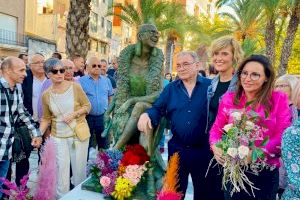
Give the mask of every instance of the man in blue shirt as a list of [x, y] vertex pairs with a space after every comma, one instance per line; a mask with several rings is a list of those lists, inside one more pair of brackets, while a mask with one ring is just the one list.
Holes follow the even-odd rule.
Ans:
[[92, 142], [93, 134], [95, 134], [97, 142], [98, 148], [105, 148], [106, 144], [105, 138], [100, 137], [102, 132], [103, 132], [104, 128], [103, 116], [108, 107], [108, 105], [111, 101], [113, 95], [113, 91], [112, 86], [110, 81], [107, 77], [100, 75], [101, 71], [100, 69], [101, 67], [100, 60], [96, 57], [91, 57], [87, 59], [87, 68], [88, 74], [80, 78], [79, 81], [89, 100], [91, 104], [91, 110], [89, 114], [86, 118], [90, 129], [91, 135], [90, 143], [89, 148], [93, 144]]
[[198, 75], [199, 61], [196, 54], [193, 52], [186, 51], [178, 54], [177, 59], [177, 71], [179, 79], [167, 85], [162, 92], [151, 108], [141, 115], [138, 124], [138, 129], [147, 134], [152, 127], [156, 127], [159, 123], [161, 118], [165, 116], [171, 123], [171, 131], [173, 136], [168, 145], [169, 156], [176, 152], [179, 152], [180, 158], [179, 170], [178, 174], [179, 180], [179, 191], [185, 194], [188, 182], [188, 177], [190, 173], [191, 175], [194, 187], [194, 199], [196, 200], [209, 199], [209, 187], [211, 187], [208, 179], [205, 179], [205, 175], [211, 156], [208, 140], [208, 134], [205, 133], [206, 123], [207, 88], [210, 84], [210, 80]]

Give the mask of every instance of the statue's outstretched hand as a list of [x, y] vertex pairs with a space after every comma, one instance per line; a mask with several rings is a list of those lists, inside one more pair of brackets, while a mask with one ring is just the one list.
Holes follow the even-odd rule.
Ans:
[[151, 120], [148, 114], [146, 113], [144, 113], [140, 116], [137, 126], [139, 130], [140, 131], [144, 133], [147, 133], [149, 129], [153, 129], [152, 128]]

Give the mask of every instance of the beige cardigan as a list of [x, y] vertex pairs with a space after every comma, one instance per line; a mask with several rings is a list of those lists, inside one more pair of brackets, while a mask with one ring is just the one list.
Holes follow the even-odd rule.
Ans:
[[[75, 105], [74, 111], [76, 111], [82, 108], [85, 108], [86, 112], [87, 115], [91, 109], [91, 105], [86, 95], [80, 85], [76, 83], [72, 83], [74, 92], [74, 107]], [[52, 120], [57, 116], [54, 116], [50, 108], [50, 95], [52, 86], [43, 93], [42, 97], [43, 111], [43, 115], [42, 120], [45, 120], [50, 121], [51, 125], [51, 135], [56, 135], [56, 124], [55, 120]], [[86, 115], [82, 115], [77, 118], [76, 119], [76, 123], [84, 122], [87, 123], [87, 122], [85, 118]]]

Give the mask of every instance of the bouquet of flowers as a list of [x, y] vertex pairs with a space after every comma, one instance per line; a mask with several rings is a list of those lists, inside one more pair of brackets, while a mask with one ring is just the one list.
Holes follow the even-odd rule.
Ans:
[[225, 161], [223, 167], [223, 175], [222, 184], [225, 189], [227, 184], [231, 182], [232, 186], [231, 195], [236, 192], [243, 190], [249, 193], [246, 187], [250, 188], [253, 195], [254, 196], [253, 189], [257, 189], [251, 181], [250, 181], [245, 173], [246, 171], [257, 174], [263, 169], [268, 166], [266, 163], [265, 147], [269, 140], [268, 136], [263, 136], [267, 129], [260, 124], [261, 119], [259, 115], [252, 110], [247, 112], [245, 110], [233, 110], [230, 114], [230, 123], [224, 126], [223, 129], [224, 133], [221, 140], [215, 146], [223, 150], [223, 157]]
[[134, 190], [142, 179], [143, 175], [147, 169], [147, 165], [150, 159], [145, 150], [141, 145], [137, 144], [133, 145], [127, 145], [124, 151], [114, 149], [110, 150], [106, 150], [98, 153], [96, 160], [89, 164], [89, 171], [94, 181], [94, 183], [98, 191], [103, 193], [107, 197], [111, 197], [112, 199], [121, 200], [126, 199], [132, 196]]

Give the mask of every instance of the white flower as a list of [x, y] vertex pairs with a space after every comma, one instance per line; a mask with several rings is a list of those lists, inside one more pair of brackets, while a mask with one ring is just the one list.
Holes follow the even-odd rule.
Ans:
[[233, 124], [231, 123], [226, 125], [223, 127], [223, 131], [224, 129], [227, 133], [233, 126]]
[[249, 147], [242, 145], [238, 147], [238, 154], [240, 159], [244, 159], [249, 153]]
[[298, 173], [299, 171], [300, 170], [298, 165], [296, 164], [291, 164], [291, 171], [294, 173]]
[[242, 119], [241, 118], [242, 114], [240, 112], [236, 111], [232, 113], [231, 112], [231, 116], [232, 116], [234, 120], [238, 121]]
[[251, 130], [254, 129], [255, 125], [254, 123], [250, 121], [246, 121], [246, 125], [245, 129], [247, 130]]
[[229, 155], [233, 158], [235, 158], [237, 156], [238, 152], [237, 148], [228, 148], [227, 153]]

